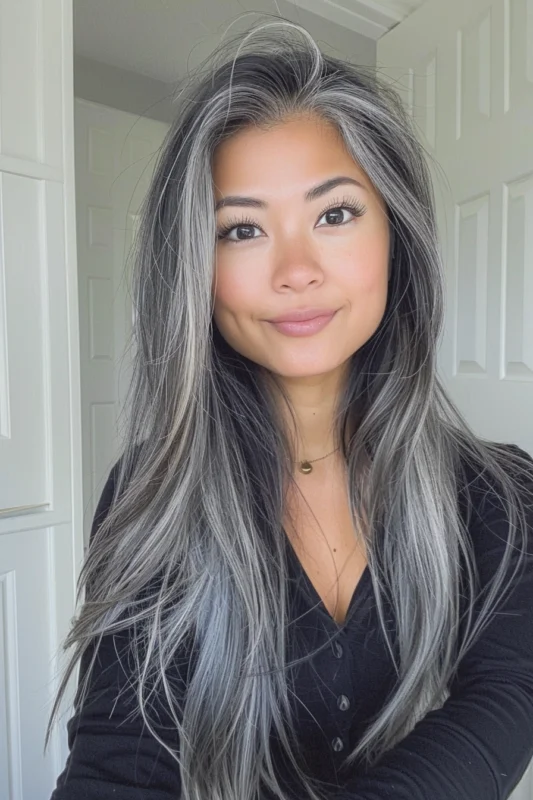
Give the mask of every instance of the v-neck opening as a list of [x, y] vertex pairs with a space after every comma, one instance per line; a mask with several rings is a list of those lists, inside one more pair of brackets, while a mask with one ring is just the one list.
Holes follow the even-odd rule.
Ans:
[[371, 578], [370, 569], [368, 562], [361, 574], [352, 594], [346, 613], [344, 621], [341, 623], [337, 622], [327, 608], [322, 598], [318, 592], [297, 554], [287, 533], [283, 530], [283, 535], [285, 536], [289, 554], [293, 560], [298, 571], [306, 584], [309, 591], [316, 601], [315, 605], [325, 614], [331, 623], [340, 631], [344, 631], [349, 624], [353, 609], [368, 581]]

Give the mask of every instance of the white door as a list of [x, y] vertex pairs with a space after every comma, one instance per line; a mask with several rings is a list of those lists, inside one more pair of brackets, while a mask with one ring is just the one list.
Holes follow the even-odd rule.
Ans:
[[0, 799], [5, 800], [43, 800], [49, 797], [67, 754], [64, 726], [55, 730], [51, 747], [43, 757], [44, 732], [58, 678], [60, 644], [67, 632], [74, 609], [75, 583], [82, 555], [81, 449], [73, 133], [72, 13], [71, 0], [0, 0]]
[[75, 137], [76, 199], [80, 328], [84, 526], [86, 543], [103, 484], [118, 454], [123, 426], [123, 408], [131, 373], [131, 352], [129, 348], [132, 318], [130, 274], [132, 240], [137, 226], [139, 208], [147, 190], [161, 143], [169, 127], [165, 123], [76, 98], [74, 102]]
[[533, 0], [428, 0], [414, 13], [377, 42], [377, 66], [395, 81], [415, 119], [425, 148], [443, 170], [433, 168], [443, 255], [447, 270], [447, 322], [440, 355], [440, 370], [455, 402], [478, 434], [493, 440], [514, 442], [533, 453]]
[[[395, 83], [417, 124], [419, 136], [427, 150], [435, 185], [441, 247], [447, 275], [446, 325], [439, 357], [439, 370], [454, 401], [478, 434], [495, 441], [513, 442], [533, 453], [533, 0], [428, 0], [414, 13], [377, 42], [377, 67]], [[512, 796], [513, 800], [533, 800], [533, 782], [531, 766]]]

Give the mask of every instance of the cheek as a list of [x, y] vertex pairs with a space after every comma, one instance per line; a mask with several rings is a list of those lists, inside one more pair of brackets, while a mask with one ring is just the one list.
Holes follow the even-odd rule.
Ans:
[[220, 266], [217, 269], [217, 276], [216, 287], [213, 282], [214, 300], [214, 309], [215, 319], [229, 316], [238, 316], [242, 314], [251, 314], [257, 311], [259, 299], [257, 281], [251, 280], [250, 271]]
[[374, 238], [363, 241], [358, 241], [347, 247], [337, 254], [337, 276], [344, 286], [346, 292], [354, 301], [360, 298], [378, 297], [386, 293], [388, 281], [388, 265], [389, 253], [385, 241]]

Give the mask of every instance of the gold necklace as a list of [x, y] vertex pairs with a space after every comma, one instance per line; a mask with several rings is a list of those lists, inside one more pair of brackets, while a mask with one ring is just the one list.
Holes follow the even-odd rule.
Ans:
[[335, 452], [340, 448], [338, 447], [332, 451], [324, 456], [311, 460], [306, 460], [294, 462], [292, 463], [297, 463], [299, 469], [303, 474], [307, 474], [311, 473], [313, 469], [312, 464], [316, 461], [321, 460], [325, 458]]

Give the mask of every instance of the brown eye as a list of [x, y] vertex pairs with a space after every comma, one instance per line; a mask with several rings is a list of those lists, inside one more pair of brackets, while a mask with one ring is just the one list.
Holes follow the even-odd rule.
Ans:
[[[239, 240], [244, 240], [254, 238], [253, 234], [254, 226], [248, 225], [241, 225], [235, 226], [232, 230], [237, 232], [236, 238]], [[239, 231], [244, 232], [244, 236], [239, 236], [238, 233]]]
[[346, 218], [345, 213], [351, 214], [352, 218], [355, 215], [353, 210], [344, 206], [340, 206], [337, 208], [330, 208], [321, 215], [320, 219], [325, 219], [327, 226], [331, 227], [335, 225], [342, 225], [346, 222], [351, 222], [350, 217]]
[[[248, 219], [242, 220], [231, 220], [217, 230], [217, 240], [226, 240], [230, 242], [239, 242], [254, 239], [260, 237], [253, 236], [253, 230], [256, 229], [261, 230], [257, 224], [252, 220]], [[228, 235], [234, 231], [245, 231], [245, 235], [241, 237], [231, 237]]]
[[333, 209], [328, 211], [324, 216], [327, 219], [328, 223], [335, 225], [347, 221], [343, 217], [343, 212], [347, 209], [339, 208], [337, 209]]
[[344, 203], [341, 205], [332, 205], [323, 211], [321, 217], [318, 219], [327, 218], [327, 227], [332, 227], [342, 225], [353, 220], [349, 219], [343, 218], [343, 214], [346, 210], [354, 217], [362, 216], [366, 210], [364, 206], [358, 204]]

